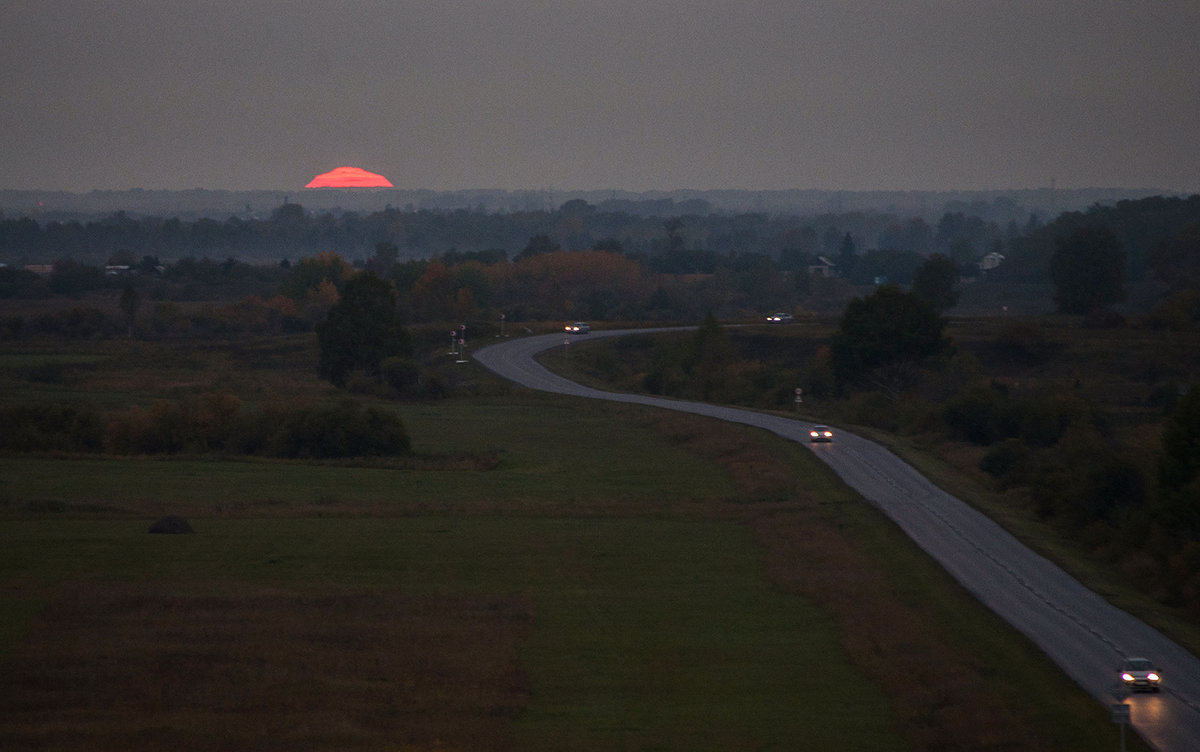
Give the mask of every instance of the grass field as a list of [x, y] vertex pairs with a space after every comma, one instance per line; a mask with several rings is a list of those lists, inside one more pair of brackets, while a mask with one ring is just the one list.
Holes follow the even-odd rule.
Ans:
[[[0, 457], [0, 738], [7, 749], [491, 749], [546, 750], [920, 749], [1071, 750], [1118, 748], [1117, 734], [1104, 709], [1069, 683], [1040, 653], [984, 609], [800, 447], [755, 430], [654, 410], [516, 393], [506, 396], [399, 406], [418, 456], [397, 462], [313, 464], [204, 458]], [[122, 376], [106, 361], [95, 366], [105, 394], [116, 400], [121, 384], [160, 383], [145, 373]], [[167, 513], [187, 515], [195, 535], [148, 536], [148, 523]], [[198, 353], [200, 372], [213, 365]]]

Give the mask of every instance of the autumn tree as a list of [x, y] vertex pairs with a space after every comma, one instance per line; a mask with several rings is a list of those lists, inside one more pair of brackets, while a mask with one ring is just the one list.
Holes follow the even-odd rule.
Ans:
[[353, 272], [353, 267], [337, 254], [326, 252], [310, 258], [305, 258], [290, 267], [281, 285], [281, 293], [300, 302], [312, 296], [320, 289], [323, 283], [328, 283], [339, 290]]

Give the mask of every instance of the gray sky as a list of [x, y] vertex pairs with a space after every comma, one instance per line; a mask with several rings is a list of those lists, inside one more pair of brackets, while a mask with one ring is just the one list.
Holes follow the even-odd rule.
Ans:
[[0, 9], [0, 188], [73, 190], [148, 188], [300, 189], [316, 174], [347, 164], [383, 174], [399, 188], [619, 189], [638, 190], [693, 188], [888, 190], [993, 189], [1044, 187], [1110, 187], [1200, 191], [1200, 3], [1195, 0], [451, 0], [105, 0], [7, 0]]

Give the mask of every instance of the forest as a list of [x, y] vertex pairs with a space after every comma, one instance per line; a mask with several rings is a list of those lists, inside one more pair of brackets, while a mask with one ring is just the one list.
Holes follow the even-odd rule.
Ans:
[[[1113, 299], [1095, 307], [1125, 315], [1155, 314], [1161, 325], [1177, 326], [1194, 317], [1188, 291], [1195, 288], [1200, 196], [1185, 198], [1151, 197], [1064, 213], [1045, 224], [1036, 216], [1004, 226], [969, 213], [947, 212], [932, 226], [920, 219], [860, 212], [804, 218], [760, 214], [653, 216], [601, 211], [581, 200], [570, 200], [554, 212], [483, 213], [470, 210], [311, 214], [297, 204], [280, 205], [265, 221], [134, 219], [120, 212], [96, 221], [41, 224], [27, 217], [0, 220], [0, 299], [76, 299], [93, 291], [135, 289], [140, 299], [156, 303], [241, 300], [248, 327], [263, 327], [262, 313], [281, 327], [313, 326], [327, 311], [332, 293], [357, 269], [366, 268], [395, 283], [405, 322], [526, 320], [549, 319], [697, 320], [710, 311], [722, 319], [772, 311], [836, 313], [860, 291], [885, 282], [907, 286], [929, 257], [945, 257], [955, 264], [958, 313], [1023, 307], [1034, 312], [1052, 307], [1055, 244], [1082, 228], [1101, 228], [1112, 236], [1114, 256], [1107, 263]], [[152, 329], [178, 330], [171, 305], [141, 307], [138, 321]], [[1097, 266], [1083, 247], [1060, 285], [1085, 285]], [[236, 313], [226, 309], [221, 326], [233, 326]]]

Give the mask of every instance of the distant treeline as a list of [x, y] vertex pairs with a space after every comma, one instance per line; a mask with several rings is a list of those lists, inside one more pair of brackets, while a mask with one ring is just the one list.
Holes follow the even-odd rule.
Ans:
[[[1054, 255], [1069, 241], [1088, 269], [1087, 230], [1106, 240], [1116, 265], [1112, 302], [1125, 299], [1124, 286], [1138, 286], [1127, 312], [1144, 313], [1168, 301], [1173, 308], [1164, 325], [1191, 325], [1200, 315], [1193, 293], [1200, 288], [1200, 195], [1187, 198], [1152, 197], [1063, 214], [1051, 222], [1004, 227], [962, 213], [947, 213], [934, 225], [882, 215], [833, 215], [806, 220], [758, 214], [651, 218], [601, 212], [582, 201], [568, 202], [555, 211], [500, 215], [475, 212], [382, 212], [370, 215], [310, 215], [297, 204], [286, 204], [264, 222], [137, 220], [121, 215], [86, 225], [41, 225], [29, 219], [0, 220], [0, 249], [36, 249], [53, 263], [36, 272], [16, 263], [0, 270], [0, 298], [79, 297], [92, 290], [134, 288], [140, 299], [154, 302], [286, 298], [269, 304], [281, 326], [291, 329], [320, 320], [356, 268], [367, 268], [395, 284], [406, 323], [445, 321], [569, 319], [699, 319], [710, 311], [724, 318], [769, 310], [836, 312], [854, 295], [881, 282], [909, 285], [933, 256], [950, 260], [963, 277], [983, 277], [980, 259], [994, 261], [982, 283], [1050, 284]], [[270, 247], [284, 258], [266, 265], [237, 250]], [[126, 330], [148, 324], [144, 305], [113, 328]], [[155, 306], [157, 326], [178, 326], [163, 306]], [[1056, 285], [1088, 285], [1086, 275], [1064, 279], [1060, 268]], [[357, 255], [329, 250], [346, 246], [362, 251]], [[208, 252], [185, 254], [198, 246]]]
[[[837, 254], [848, 236], [859, 250], [907, 251], [919, 254], [948, 253], [957, 242], [959, 256], [983, 255], [1041, 222], [1034, 214], [1004, 221], [984, 218], [998, 214], [990, 204], [968, 205], [944, 213], [936, 223], [894, 212], [862, 211], [827, 213], [806, 217], [763, 212], [735, 213], [713, 211], [704, 201], [669, 202], [650, 213], [643, 207], [610, 200], [599, 207], [576, 198], [553, 210], [488, 212], [481, 209], [403, 210], [393, 208], [362, 214], [351, 212], [310, 212], [297, 203], [284, 203], [264, 218], [229, 217], [225, 219], [136, 218], [121, 210], [95, 219], [39, 221], [29, 217], [0, 219], [0, 260], [15, 266], [67, 259], [100, 265], [117, 255], [171, 259], [187, 257], [230, 257], [257, 262], [294, 259], [323, 252], [335, 252], [351, 260], [366, 258], [380, 242], [394, 245], [402, 258], [425, 258], [453, 252], [500, 251], [513, 258], [534, 236], [545, 236], [563, 250], [615, 249], [652, 256], [681, 248], [724, 255], [750, 253], [770, 255]], [[1002, 215], [1011, 215], [1017, 208], [1011, 205]]]

